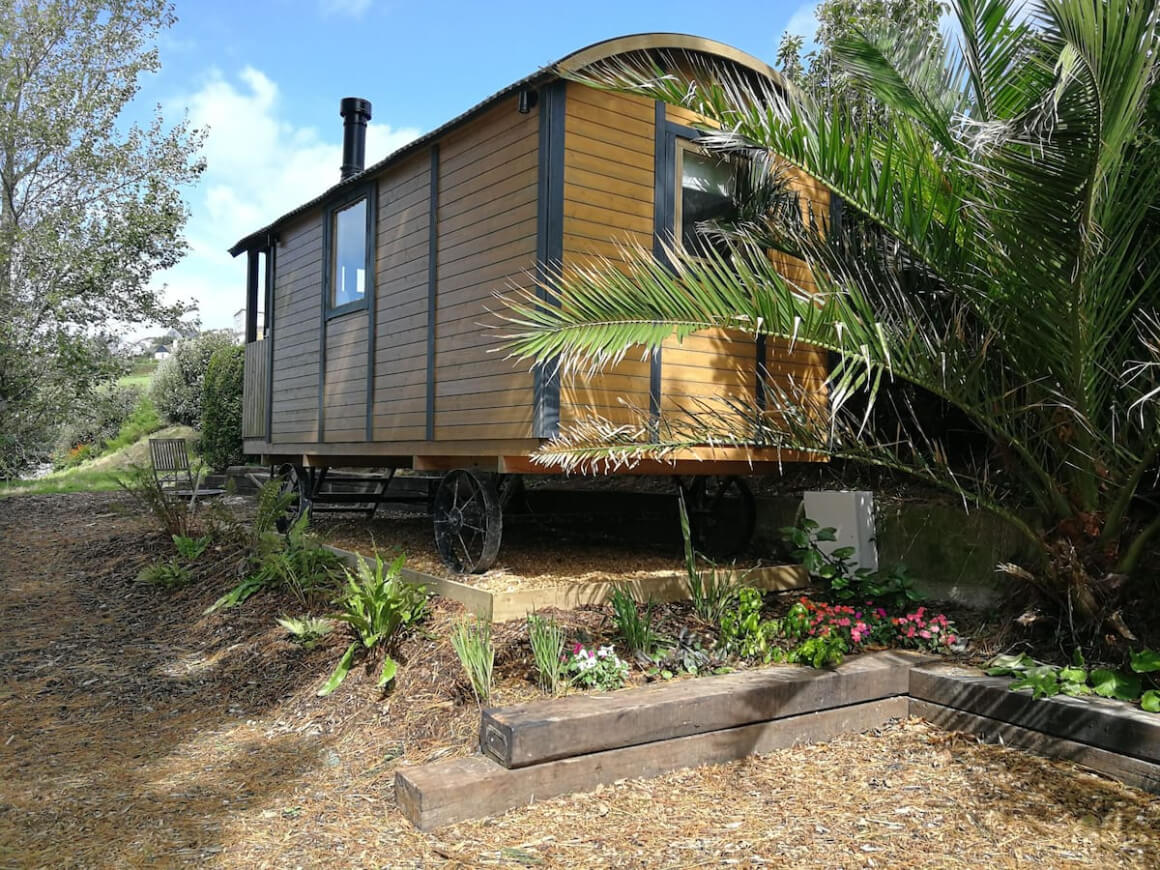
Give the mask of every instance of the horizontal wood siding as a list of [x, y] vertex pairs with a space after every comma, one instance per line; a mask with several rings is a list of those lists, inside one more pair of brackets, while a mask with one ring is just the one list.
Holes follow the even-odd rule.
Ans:
[[[674, 337], [665, 343], [662, 351], [661, 414], [679, 417], [684, 413], [712, 414], [730, 421], [733, 428], [743, 431], [747, 423], [737, 416], [738, 403], [753, 408], [756, 395], [756, 345], [753, 335], [712, 330], [686, 337], [682, 343]], [[823, 396], [826, 371], [826, 354], [799, 342], [791, 348], [788, 342], [767, 339], [765, 359], [770, 381], [790, 396], [804, 389], [812, 396]], [[786, 168], [792, 189], [799, 191], [804, 218], [828, 222], [829, 218], [829, 192], [820, 183], [795, 168]], [[814, 284], [803, 261], [772, 251], [769, 257], [781, 273], [805, 290], [812, 291]], [[684, 107], [666, 106], [667, 120], [694, 127], [701, 119]], [[769, 414], [777, 414], [772, 397], [767, 405]]]
[[324, 419], [324, 441], [329, 442], [365, 441], [366, 437], [366, 395], [368, 356], [368, 314], [364, 309], [331, 319], [327, 323], [326, 336], [325, 390], [323, 403]]
[[277, 247], [274, 286], [272, 424], [271, 443], [312, 443], [318, 440], [319, 375], [323, 217], [320, 212], [283, 230]]
[[515, 99], [506, 100], [440, 143], [438, 229], [438, 291], [436, 299], [434, 432], [436, 441], [528, 438], [531, 434], [534, 392], [533, 377], [526, 366], [517, 365], [495, 352], [502, 340], [484, 324], [496, 322], [488, 310], [497, 307], [492, 294], [513, 282], [526, 283], [525, 275], [535, 268], [537, 237], [538, 113], [518, 114]]
[[[651, 250], [653, 233], [654, 151], [654, 103], [644, 99], [596, 90], [576, 83], [568, 83], [565, 112], [564, 211], [563, 249], [565, 265], [582, 266], [597, 256], [619, 260], [618, 243], [635, 242]], [[649, 363], [638, 349], [631, 349], [623, 362], [589, 378], [565, 378], [561, 385], [560, 415], [561, 427], [591, 412], [622, 424], [637, 418], [634, 408], [647, 414], [649, 407]]]
[[378, 441], [409, 441], [425, 439], [426, 400], [428, 265], [429, 247], [430, 158], [426, 151], [388, 173], [379, 181], [376, 282], [377, 295], [374, 400], [373, 411], [374, 439]]
[[244, 353], [243, 410], [242, 433], [244, 438], [264, 437], [266, 433], [266, 412], [268, 387], [267, 344], [262, 340], [246, 343]]

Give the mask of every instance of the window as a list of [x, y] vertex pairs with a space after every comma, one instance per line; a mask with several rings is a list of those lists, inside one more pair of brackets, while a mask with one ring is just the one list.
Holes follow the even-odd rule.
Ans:
[[367, 235], [367, 200], [364, 198], [333, 213], [333, 251], [331, 281], [331, 307], [335, 308], [364, 300], [366, 295]]
[[738, 175], [736, 166], [730, 162], [705, 153], [689, 140], [677, 137], [675, 158], [676, 180], [679, 185], [674, 198], [673, 234], [687, 252], [704, 251], [713, 241], [697, 231], [697, 226], [700, 222], [735, 217]]

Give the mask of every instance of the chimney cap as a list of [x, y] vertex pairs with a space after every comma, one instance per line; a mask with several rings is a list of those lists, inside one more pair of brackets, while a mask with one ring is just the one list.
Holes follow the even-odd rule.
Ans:
[[372, 114], [372, 104], [369, 100], [357, 97], [347, 97], [341, 99], [340, 106], [340, 116], [345, 118], [351, 115], [357, 116], [362, 115], [366, 121], [371, 120]]

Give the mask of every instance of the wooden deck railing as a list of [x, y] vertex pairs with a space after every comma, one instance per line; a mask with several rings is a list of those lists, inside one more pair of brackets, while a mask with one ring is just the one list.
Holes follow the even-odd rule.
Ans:
[[243, 438], [260, 438], [266, 436], [266, 408], [269, 376], [265, 341], [260, 340], [246, 344], [244, 361], [243, 418]]

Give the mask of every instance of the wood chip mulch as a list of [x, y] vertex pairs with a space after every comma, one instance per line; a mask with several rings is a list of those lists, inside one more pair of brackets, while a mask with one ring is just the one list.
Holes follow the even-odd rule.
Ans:
[[[213, 867], [757, 867], [1155, 867], [1160, 865], [1160, 799], [1077, 769], [938, 731], [917, 720], [872, 733], [646, 780], [632, 780], [424, 835], [414, 830], [395, 809], [392, 786], [395, 768], [471, 751], [479, 717], [446, 636], [459, 610], [441, 605], [427, 631], [402, 645], [399, 684], [384, 696], [373, 688], [373, 677], [358, 668], [330, 699], [314, 696], [346, 641], [336, 635], [309, 652], [289, 642], [272, 618], [295, 609], [295, 601], [261, 594], [239, 609], [204, 617], [204, 608], [231, 585], [231, 577], [170, 593], [133, 582], [140, 567], [167, 551], [168, 543], [118, 495], [81, 494], [0, 499], [0, 867], [208, 866]], [[499, 627], [499, 704], [532, 699], [519, 625]], [[573, 628], [598, 628], [598, 613], [570, 614]]]

